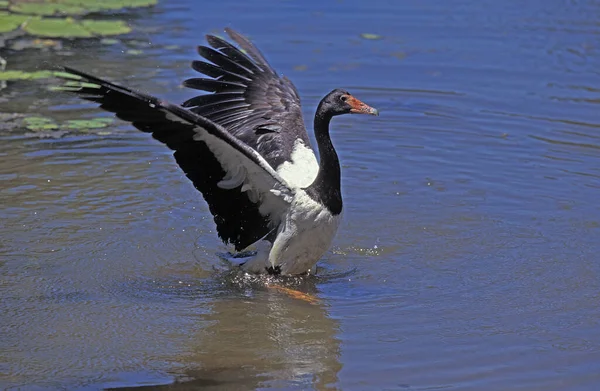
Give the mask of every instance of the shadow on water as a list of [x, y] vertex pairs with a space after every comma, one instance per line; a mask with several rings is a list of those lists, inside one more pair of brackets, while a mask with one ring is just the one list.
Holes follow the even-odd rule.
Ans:
[[135, 381], [136, 386], [112, 383], [105, 390], [179, 390], [244, 388], [304, 386], [309, 384], [318, 389], [335, 388], [342, 365], [340, 359], [339, 323], [329, 316], [326, 303], [319, 298], [319, 285], [355, 274], [354, 269], [339, 273], [320, 269], [321, 276], [288, 277], [252, 276], [235, 269], [216, 273], [208, 279], [184, 281], [164, 279], [160, 280], [130, 282], [121, 287], [125, 295], [132, 295], [138, 300], [159, 300], [187, 301], [191, 303], [204, 303], [207, 312], [197, 316], [185, 355], [176, 358], [179, 368], [171, 371], [174, 381], [167, 384], [160, 380], [153, 384], [148, 381]]

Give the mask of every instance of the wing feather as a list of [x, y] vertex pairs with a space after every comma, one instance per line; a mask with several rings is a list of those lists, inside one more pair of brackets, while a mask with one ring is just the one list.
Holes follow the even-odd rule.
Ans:
[[103, 80], [74, 69], [65, 67], [65, 71], [85, 82], [80, 89], [73, 91], [84, 99], [98, 103], [105, 110], [115, 113], [117, 117], [129, 122], [142, 131], [149, 132], [157, 139], [175, 151], [175, 158], [186, 174], [203, 194], [211, 209], [221, 238], [226, 242], [235, 243], [236, 249], [241, 250], [264, 236], [280, 222], [280, 218], [289, 206], [294, 190], [271, 166], [260, 154], [230, 133], [222, 126], [185, 108]]
[[[213, 93], [186, 100], [183, 105], [192, 111], [217, 123], [255, 150], [276, 170], [293, 158], [293, 152], [299, 141], [303, 143], [307, 154], [312, 153], [312, 159], [306, 159], [304, 170], [316, 176], [318, 165], [310, 144], [303, 120], [299, 95], [292, 82], [287, 78], [278, 76], [262, 54], [247, 38], [230, 29], [224, 29], [239, 48], [221, 38], [211, 35], [207, 36], [208, 47], [201, 46], [197, 51], [206, 61], [194, 61], [192, 65], [193, 69], [211, 78], [193, 78], [185, 81], [184, 86]], [[213, 106], [218, 102], [218, 110]]]

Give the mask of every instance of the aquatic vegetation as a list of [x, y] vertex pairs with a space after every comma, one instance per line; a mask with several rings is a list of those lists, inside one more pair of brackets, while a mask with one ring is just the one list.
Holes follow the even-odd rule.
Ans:
[[94, 13], [120, 10], [126, 8], [134, 8], [151, 6], [156, 4], [158, 0], [105, 0], [101, 2], [94, 0], [14, 0], [0, 3], [0, 33], [7, 33], [21, 28], [25, 32], [39, 37], [60, 38], [86, 38], [111, 36], [129, 33], [131, 29], [124, 20], [113, 20], [81, 19], [81, 16]]
[[33, 35], [44, 37], [59, 38], [88, 38], [96, 36], [118, 35], [130, 32], [131, 28], [122, 21], [96, 21], [90, 20], [78, 21], [71, 18], [59, 19], [41, 19], [37, 18], [26, 22], [23, 26], [23, 30]]
[[6, 12], [0, 11], [0, 33], [4, 33], [12, 31], [17, 29], [21, 24], [27, 20], [27, 16], [21, 15], [14, 15]]
[[61, 86], [53, 86], [52, 89], [62, 90], [85, 87], [94, 87], [95, 85], [78, 81], [78, 79], [72, 75], [65, 72], [47, 70], [30, 72], [17, 70], [11, 70], [7, 71], [0, 71], [0, 81], [30, 80], [35, 80], [53, 77], [70, 78], [74, 81], [67, 81]]
[[112, 118], [102, 117], [100, 118], [96, 118], [84, 120], [69, 120], [65, 122], [61, 128], [66, 129], [80, 130], [93, 129], [105, 128], [114, 122]]
[[48, 16], [82, 15], [94, 12], [110, 11], [119, 10], [125, 8], [135, 8], [151, 6], [156, 4], [158, 0], [105, 0], [101, 1], [93, 0], [55, 0], [51, 1], [43, 0], [16, 1], [8, 1], [8, 8], [11, 12], [31, 15]]
[[116, 39], [110, 38], [103, 38], [100, 42], [104, 45], [114, 45], [119, 43], [120, 41]]
[[90, 130], [106, 128], [114, 122], [113, 118], [102, 117], [98, 118], [74, 120], [70, 120], [60, 123], [49, 117], [35, 116], [22, 118], [21, 126], [26, 129], [31, 131], [38, 132], [60, 130], [75, 130], [84, 132]]
[[382, 39], [382, 36], [378, 35], [379, 34], [365, 33], [360, 34], [361, 38], [369, 40], [377, 40]]
[[59, 128], [55, 121], [50, 118], [44, 117], [35, 116], [33, 117], [27, 117], [23, 119], [23, 126], [27, 129], [32, 131], [36, 131], [55, 130]]
[[[156, 0], [0, 0], [0, 48], [6, 45], [14, 50], [32, 48], [48, 50], [61, 50], [68, 40], [91, 38], [99, 38], [104, 45], [114, 45], [122, 42], [112, 37], [128, 33], [132, 30], [120, 12], [121, 19], [115, 18], [115, 11], [131, 8], [144, 7], [156, 4]], [[39, 109], [34, 113], [4, 113], [0, 111], [0, 131], [25, 130], [34, 133], [36, 137], [60, 137], [66, 133], [80, 132], [106, 135], [112, 132], [109, 126], [115, 121], [111, 118], [78, 119], [65, 121], [41, 115]], [[17, 69], [5, 70], [7, 64], [12, 65], [10, 58], [0, 58], [0, 91], [11, 83], [47, 79], [57, 76], [70, 79], [59, 86], [49, 86], [44, 82], [37, 82], [42, 88], [57, 91], [68, 91], [91, 85], [83, 82], [76, 77], [52, 70], [28, 69]], [[139, 55], [144, 52], [139, 48], [126, 51], [131, 55]]]
[[55, 74], [51, 71], [38, 71], [30, 72], [14, 70], [15, 71], [0, 71], [0, 81], [28, 80], [33, 80], [47, 78], [51, 77]]

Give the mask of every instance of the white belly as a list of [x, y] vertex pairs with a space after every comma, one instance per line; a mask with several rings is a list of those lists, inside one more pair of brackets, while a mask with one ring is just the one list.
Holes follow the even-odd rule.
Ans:
[[264, 273], [268, 267], [279, 268], [281, 273], [285, 275], [305, 273], [311, 269], [329, 248], [337, 231], [342, 215], [333, 215], [325, 208], [313, 200], [303, 191], [298, 191], [293, 200], [289, 212], [285, 217], [279, 229], [277, 237], [270, 249], [263, 248], [254, 260], [248, 262], [245, 267], [248, 271]]

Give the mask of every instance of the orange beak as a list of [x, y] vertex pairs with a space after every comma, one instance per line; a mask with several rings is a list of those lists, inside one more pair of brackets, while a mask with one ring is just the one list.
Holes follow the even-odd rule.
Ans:
[[350, 112], [354, 114], [362, 114], [379, 115], [379, 111], [376, 109], [351, 96], [350, 95], [346, 101], [347, 105], [348, 103], [351, 107]]

